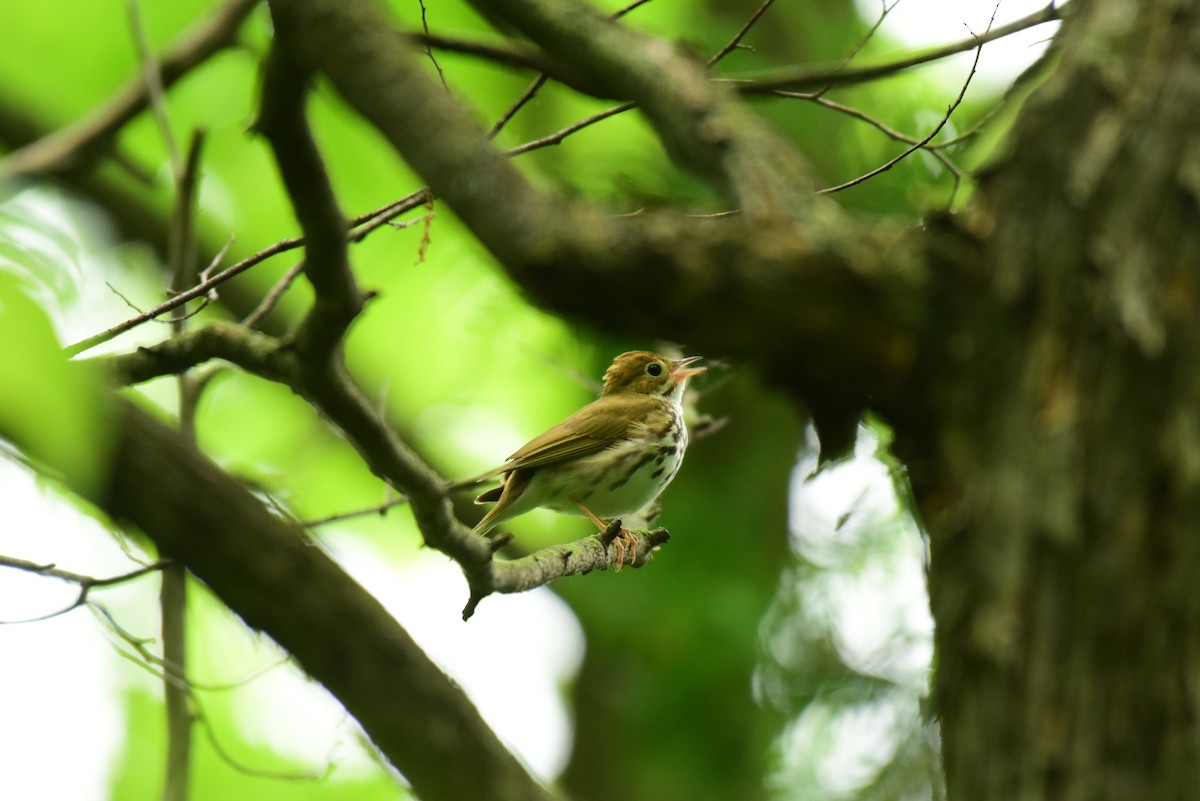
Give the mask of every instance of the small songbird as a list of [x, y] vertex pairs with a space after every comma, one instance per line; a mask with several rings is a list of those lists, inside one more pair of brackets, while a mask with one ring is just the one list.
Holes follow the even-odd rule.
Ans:
[[[704, 372], [705, 368], [689, 366], [701, 358], [696, 356], [675, 360], [647, 351], [633, 351], [618, 355], [606, 372], [600, 397], [513, 453], [504, 465], [483, 475], [478, 481], [501, 474], [503, 485], [480, 495], [475, 503], [496, 503], [473, 530], [484, 534], [498, 523], [539, 507], [586, 516], [602, 531], [609, 527], [602, 518], [619, 517], [637, 511], [654, 500], [678, 473], [688, 441], [681, 403], [687, 378]], [[624, 529], [618, 542], [618, 570], [624, 558], [624, 551], [635, 543]]]

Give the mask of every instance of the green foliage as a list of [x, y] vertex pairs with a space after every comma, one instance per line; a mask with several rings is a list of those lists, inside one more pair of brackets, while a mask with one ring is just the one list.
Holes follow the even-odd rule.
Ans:
[[86, 384], [94, 378], [90, 373], [68, 364], [46, 314], [34, 301], [18, 276], [0, 266], [0, 341], [9, 343], [5, 357], [0, 362], [0, 429], [9, 433], [20, 447], [52, 471], [68, 476], [83, 486], [97, 486], [103, 479], [109, 445], [104, 409], [95, 407], [84, 401], [92, 394]]
[[[371, 775], [356, 770], [346, 777], [334, 764], [329, 774], [278, 756], [269, 748], [239, 737], [236, 722], [231, 714], [213, 714], [210, 707], [207, 722], [198, 727], [195, 743], [194, 769], [200, 794], [196, 797], [236, 799], [251, 798], [272, 801], [400, 801], [411, 798], [384, 769], [380, 768]], [[150, 801], [161, 797], [162, 769], [165, 758], [165, 745], [157, 734], [165, 724], [160, 699], [142, 689], [130, 689], [124, 695], [130, 736], [115, 768], [110, 797], [124, 801]], [[219, 745], [219, 751], [213, 747], [214, 737]]]
[[[648, 569], [569, 580], [559, 587], [588, 632], [588, 652], [579, 683], [569, 690], [579, 739], [566, 778], [572, 786], [602, 788], [637, 781], [617, 799], [834, 798], [865, 790], [873, 798], [899, 797], [928, 778], [930, 757], [917, 707], [923, 689], [849, 659], [830, 620], [813, 607], [830, 603], [829, 583], [911, 557], [912, 525], [897, 509], [859, 519], [827, 565], [798, 550], [787, 520], [793, 489], [785, 479], [804, 446], [794, 413], [745, 374], [702, 400], [702, 411], [729, 418], [728, 428], [693, 444], [685, 469], [665, 497], [663, 522], [677, 534]], [[377, 294], [354, 326], [346, 346], [349, 368], [408, 440], [450, 479], [477, 474], [586, 401], [612, 353], [646, 342], [616, 343], [529, 306], [447, 207], [439, 204], [409, 215], [410, 228], [379, 231], [351, 251], [359, 283]], [[89, 471], [94, 459], [72, 463], [69, 453], [103, 454], [103, 410], [80, 408], [73, 385], [87, 379], [64, 361], [45, 310], [70, 310], [98, 331], [131, 313], [119, 305], [96, 313], [77, 302], [107, 276], [68, 273], [58, 255], [3, 236], [10, 221], [0, 216], [0, 340], [11, 344], [0, 363], [0, 426], [22, 432], [24, 446], [61, 470]], [[208, 130], [200, 192], [202, 262], [234, 237], [225, 265], [299, 231], [265, 143], [252, 134], [259, 66], [271, 33], [262, 8], [246, 27], [242, 47], [215, 57], [167, 94], [167, 113], [180, 142], [197, 126]], [[203, 396], [198, 422], [200, 445], [218, 462], [302, 520], [374, 506], [389, 497], [383, 485], [324, 421], [289, 391], [237, 373], [218, 376]], [[6, 46], [0, 50], [0, 96], [55, 127], [85, 115], [139, 68], [126, 19], [112, 4], [77, 3], [66, 16], [48, 4], [16, 3], [5, 10]], [[626, 211], [657, 202], [706, 211], [719, 210], [711, 192], [669, 160], [641, 115], [630, 111], [516, 162], [537, 182]], [[422, 181], [322, 83], [310, 103], [310, 118], [345, 215], [365, 213], [418, 188]], [[749, 50], [734, 51], [716, 71], [730, 77], [798, 61], [836, 63], [866, 30], [847, 3], [777, 3]], [[756, 105], [808, 153], [830, 185], [863, 174], [904, 149], [865, 123], [800, 100], [755, 100]], [[396, 798], [401, 792], [390, 776], [289, 783], [246, 776], [225, 763], [199, 735], [195, 785], [204, 798]], [[909, 73], [880, 84], [832, 91], [828, 97], [864, 110], [912, 136], [925, 135], [958, 91]], [[795, 755], [802, 745], [827, 743], [849, 715], [875, 709], [892, 715], [891, 757], [820, 795], [821, 750]], [[943, 166], [921, 156], [842, 196], [850, 208], [915, 217], [946, 202], [953, 181]], [[126, 693], [129, 733], [111, 796], [130, 801], [158, 797], [163, 750], [160, 701], [139, 689]], [[656, 2], [634, 12], [637, 25], [683, 43], [705, 59], [724, 45], [752, 8], [748, 5]], [[490, 125], [532, 77], [461, 56], [436, 54], [437, 64]], [[611, 106], [550, 85], [496, 140], [507, 148], [552, 132]], [[145, 113], [120, 133], [119, 150], [152, 177], [152, 207], [165, 216], [172, 202], [163, 140], [152, 116]], [[358, 539], [390, 559], [411, 559], [420, 546], [415, 528], [403, 510], [338, 526], [337, 536]], [[295, 252], [266, 262], [224, 289], [212, 314], [239, 319], [299, 256]], [[255, 767], [295, 769], [288, 759], [240, 735], [232, 699], [205, 707], [224, 747]], [[214, 4], [190, 1], [143, 5], [151, 45], [159, 49]], [[588, 533], [578, 520], [538, 513], [514, 522], [518, 548], [527, 549]], [[430, 28], [451, 35], [497, 38], [464, 3], [426, 4]], [[110, 250], [125, 272], [110, 277], [117, 289], [140, 297], [148, 252], [113, 241], [84, 246]], [[270, 324], [285, 329], [301, 317], [311, 297], [301, 281], [288, 293]], [[421, 25], [418, 5], [396, 1], [391, 6], [411, 29]], [[215, 664], [237, 646], [202, 641]], [[215, 612], [199, 602], [191, 611], [200, 629]], [[114, 343], [122, 349], [153, 335], [146, 328]], [[969, 103], [960, 114], [969, 123], [983, 112]], [[169, 406], [169, 381], [151, 390]], [[62, 57], [44, 58], [49, 41]]]

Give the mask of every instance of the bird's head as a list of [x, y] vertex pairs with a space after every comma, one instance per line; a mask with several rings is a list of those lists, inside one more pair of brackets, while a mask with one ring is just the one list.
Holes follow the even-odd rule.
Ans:
[[676, 400], [681, 396], [687, 378], [705, 371], [706, 367], [689, 367], [703, 357], [693, 356], [676, 360], [648, 351], [631, 351], [617, 356], [605, 374], [602, 396], [618, 393], [646, 394]]

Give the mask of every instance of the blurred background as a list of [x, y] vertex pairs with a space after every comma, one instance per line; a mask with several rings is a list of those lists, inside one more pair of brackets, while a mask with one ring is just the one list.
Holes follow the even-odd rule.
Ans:
[[[572, 578], [524, 595], [487, 598], [469, 624], [459, 618], [468, 591], [456, 565], [421, 544], [405, 507], [318, 526], [317, 540], [390, 609], [435, 661], [463, 686], [491, 725], [537, 775], [581, 799], [900, 799], [940, 797], [937, 727], [923, 709], [933, 655], [924, 577], [926, 550], [905, 498], [902, 466], [889, 459], [887, 425], [866, 419], [852, 458], [817, 471], [817, 439], [802, 415], [755, 380], [755, 366], [707, 354], [713, 369], [693, 387], [696, 413], [717, 422], [692, 441], [685, 467], [661, 501], [672, 539], [648, 568]], [[359, 282], [378, 293], [352, 330], [346, 349], [350, 370], [405, 437], [448, 478], [476, 475], [595, 396], [602, 372], [616, 352], [667, 343], [614, 341], [530, 305], [444, 206], [434, 205], [370, 236], [351, 251]], [[25, 624], [73, 604], [79, 588], [50, 578], [0, 567], [0, 795], [7, 799], [152, 799], [160, 795], [165, 749], [161, 681], [145, 657], [158, 648], [157, 576], [93, 591], [90, 606]], [[0, 185], [0, 269], [36, 302], [65, 346], [163, 300], [163, 249], [174, 189], [162, 132], [148, 112], [122, 127], [112, 157], [87, 170], [10, 178]], [[330, 695], [198, 586], [188, 608], [194, 694], [198, 716], [194, 797], [405, 799], [403, 785]], [[212, 57], [167, 92], [166, 109], [176, 140], [206, 130], [199, 196], [202, 262], [232, 239], [224, 266], [298, 232], [265, 144], [252, 134], [258, 66], [271, 38], [266, 8], [256, 8], [242, 28], [238, 45]], [[215, 461], [302, 521], [377, 507], [390, 495], [347, 445], [290, 391], [229, 369], [215, 376], [198, 409], [199, 444]], [[50, 1], [5, 9], [6, 46], [0, 49], [0, 147], [6, 152], [88, 114], [141, 68], [128, 3]], [[872, 63], [986, 30], [995, 2], [779, 2], [714, 72], [740, 78], [789, 64], [838, 64], [883, 20], [854, 63]], [[938, 141], [957, 138], [986, 117], [991, 125], [943, 151], [953, 167], [924, 151], [840, 197], [847, 208], [916, 224], [928, 210], [962, 205], [972, 187], [954, 174], [983, 162], [1006, 123], [1001, 97], [1020, 71], [1039, 56], [1050, 31], [1045, 26], [985, 48], [968, 93]], [[538, 182], [624, 212], [659, 203], [704, 212], [723, 210], [701, 184], [673, 166], [638, 115], [624, 113], [518, 160]], [[125, 573], [153, 556], [6, 450], [0, 453], [0, 554], [98, 577]], [[380, 138], [319, 83], [309, 108], [312, 123], [345, 214], [362, 215], [422, 186]], [[858, 118], [810, 102], [776, 99], [752, 101], [800, 145], [827, 186], [842, 183], [883, 164], [906, 147]], [[970, 71], [971, 53], [874, 84], [834, 90], [826, 96], [919, 139], [939, 123]], [[626, 20], [707, 56], [720, 50], [757, 7], [757, 2], [653, 0]], [[490, 125], [518, 98], [533, 76], [438, 51], [444, 79]], [[542, 137], [608, 106], [550, 84], [498, 134], [501, 148]], [[295, 252], [265, 261], [228, 286], [197, 320], [242, 317], [298, 258]], [[146, 1], [137, 14], [153, 51], [160, 52], [218, 3]], [[591, 533], [581, 520], [538, 511], [512, 522], [518, 548], [529, 550]], [[474, 39], [497, 36], [462, 3], [428, 4], [424, 18], [434, 34]], [[263, 325], [283, 332], [303, 314], [311, 295], [301, 281]], [[167, 326], [151, 322], [84, 355], [123, 351], [169, 336]], [[144, 402], [174, 415], [175, 382], [163, 380], [136, 388]], [[394, 15], [406, 28], [421, 29], [421, 6], [393, 0]], [[1041, 4], [1003, 2], [996, 24], [1032, 12]]]

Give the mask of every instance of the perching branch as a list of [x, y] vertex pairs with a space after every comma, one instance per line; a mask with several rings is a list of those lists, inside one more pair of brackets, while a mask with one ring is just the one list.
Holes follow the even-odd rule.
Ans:
[[[563, 546], [554, 546], [513, 561], [497, 561], [492, 557], [503, 542], [478, 536], [456, 519], [449, 495], [451, 485], [416, 454], [379, 415], [337, 361], [320, 370], [305, 366], [295, 350], [271, 337], [223, 323], [215, 323], [136, 352], [99, 359], [120, 382], [130, 384], [179, 373], [212, 359], [224, 359], [255, 375], [290, 386], [329, 418], [377, 475], [406, 496], [426, 544], [452, 557], [463, 570], [471, 590], [471, 609], [487, 594], [525, 591], [557, 579], [616, 566], [617, 553], [608, 540], [593, 547], [594, 536]], [[650, 549], [665, 542], [665, 536], [640, 537], [634, 565], [645, 564]], [[570, 558], [561, 558], [565, 548]]]
[[[472, 583], [470, 599], [463, 611], [464, 620], [471, 616], [479, 602], [490, 593], [508, 593], [523, 592], [567, 576], [586, 574], [594, 570], [605, 570], [616, 562], [618, 555], [614, 540], [621, 530], [621, 520], [613, 520], [605, 531], [573, 542], [550, 546], [514, 560], [493, 562], [489, 581]], [[653, 558], [653, 553], [669, 540], [669, 532], [662, 527], [648, 531], [631, 531], [635, 541], [634, 557], [629, 565], [640, 568]]]
[[[858, 225], [829, 200], [816, 197], [796, 150], [709, 80], [700, 65], [571, 2], [557, 15], [535, 0], [514, 0], [488, 5], [554, 55], [579, 67], [621, 75], [609, 89], [635, 98], [670, 145], [717, 188], [746, 206], [737, 218], [693, 218], [665, 208], [617, 219], [581, 200], [564, 198], [535, 188], [490, 141], [467, 108], [429, 76], [413, 54], [394, 46], [395, 32], [386, 16], [370, 0], [279, 0], [272, 5], [279, 32], [306, 65], [325, 74], [346, 100], [380, 131], [536, 301], [601, 329], [650, 338], [681, 339], [731, 355], [755, 355], [813, 409], [860, 408], [868, 396], [881, 409], [903, 400], [902, 385], [913, 364], [914, 329], [931, 319], [921, 311], [920, 242], [880, 225]], [[763, 343], [775, 342], [789, 351], [822, 355], [802, 364], [765, 355]], [[653, 305], [628, 303], [631, 285]]]

